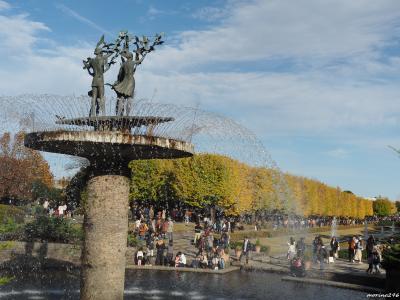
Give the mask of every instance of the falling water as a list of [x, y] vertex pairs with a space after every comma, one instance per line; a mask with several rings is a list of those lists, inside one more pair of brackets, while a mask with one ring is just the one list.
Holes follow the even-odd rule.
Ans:
[[[278, 202], [276, 207], [287, 212], [290, 219], [295, 210], [290, 191], [283, 174], [260, 141], [251, 131], [231, 119], [195, 108], [150, 102], [146, 99], [134, 100], [129, 116], [149, 116], [168, 118], [173, 118], [173, 121], [161, 123], [154, 127], [150, 133], [154, 136], [179, 140], [189, 143], [194, 144], [196, 153], [211, 153], [225, 155], [253, 166], [266, 167], [272, 170], [272, 181]], [[0, 127], [0, 132], [17, 132], [21, 130], [26, 132], [51, 131], [92, 131], [93, 127], [80, 124], [60, 124], [63, 120], [68, 119], [87, 117], [90, 109], [90, 98], [86, 96], [27, 95], [0, 97], [0, 104], [2, 108], [2, 113]], [[42, 153], [49, 163], [54, 174], [58, 177], [64, 176], [69, 177], [75, 174], [82, 165], [89, 164], [86, 159], [51, 153]], [[113, 116], [115, 112], [116, 98], [107, 97], [106, 115]], [[131, 134], [136, 135], [149, 135], [147, 127], [138, 125], [132, 129]]]
[[337, 237], [337, 221], [336, 216], [335, 216], [332, 221], [331, 226], [331, 237]]
[[365, 218], [364, 225], [364, 240], [366, 241], [368, 238], [368, 222]]

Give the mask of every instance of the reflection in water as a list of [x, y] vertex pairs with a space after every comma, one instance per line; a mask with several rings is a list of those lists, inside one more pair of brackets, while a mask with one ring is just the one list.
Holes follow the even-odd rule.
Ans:
[[[282, 299], [286, 300], [293, 299], [333, 299], [337, 300], [344, 299], [365, 299], [366, 294], [362, 292], [290, 282], [281, 282], [281, 275], [255, 272], [234, 272], [223, 275], [219, 275], [183, 272], [140, 270], [126, 270], [125, 299], [272, 299], [277, 300]], [[47, 271], [43, 273], [24, 274], [13, 282], [3, 287], [0, 291], [0, 299], [79, 299], [79, 272]]]

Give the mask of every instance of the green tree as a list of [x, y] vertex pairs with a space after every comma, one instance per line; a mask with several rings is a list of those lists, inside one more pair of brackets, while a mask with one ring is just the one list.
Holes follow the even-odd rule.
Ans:
[[395, 201], [395, 206], [398, 213], [400, 213], [400, 201]]
[[378, 215], [379, 216], [387, 216], [391, 214], [392, 212], [392, 202], [390, 201], [386, 198], [378, 197], [373, 203], [373, 208], [374, 214]]

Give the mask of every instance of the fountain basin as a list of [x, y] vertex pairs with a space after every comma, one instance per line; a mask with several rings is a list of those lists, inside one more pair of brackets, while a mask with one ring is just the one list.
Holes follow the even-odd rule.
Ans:
[[166, 159], [188, 157], [193, 156], [194, 148], [192, 144], [179, 140], [154, 136], [134, 135], [117, 131], [47, 131], [45, 132], [36, 132], [27, 134], [25, 138], [25, 146], [34, 149], [42, 151], [72, 155], [86, 158], [91, 161], [97, 158], [115, 156], [126, 161], [142, 159]]

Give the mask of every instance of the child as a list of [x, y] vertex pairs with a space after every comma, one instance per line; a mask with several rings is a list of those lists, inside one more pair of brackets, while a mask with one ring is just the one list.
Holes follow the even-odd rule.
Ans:
[[302, 260], [301, 257], [294, 257], [291, 262], [290, 268], [291, 274], [292, 276], [297, 277], [303, 277], [306, 275], [304, 265]]
[[144, 254], [143, 255], [143, 250], [144, 249], [140, 248], [137, 253], [137, 265], [140, 266], [142, 265], [143, 258]]

